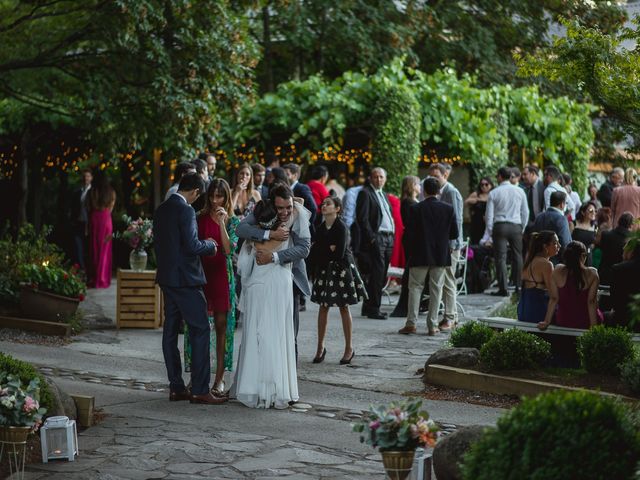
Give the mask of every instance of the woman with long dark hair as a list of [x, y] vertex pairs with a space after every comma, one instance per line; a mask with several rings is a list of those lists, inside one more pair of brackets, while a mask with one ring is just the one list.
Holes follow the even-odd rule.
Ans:
[[352, 320], [349, 305], [357, 304], [361, 298], [366, 297], [366, 291], [355, 266], [355, 262], [350, 251], [349, 230], [340, 217], [342, 209], [342, 201], [337, 197], [331, 196], [324, 199], [321, 205], [321, 210], [324, 220], [316, 230], [310, 256], [313, 264], [314, 278], [311, 301], [319, 305], [318, 320], [318, 337], [316, 354], [312, 363], [321, 363], [325, 358], [327, 351], [324, 344], [330, 307], [337, 306], [340, 312], [345, 340], [345, 348], [340, 364], [349, 364], [353, 358], [355, 353], [352, 344]]
[[106, 175], [103, 171], [98, 171], [92, 181], [91, 188], [88, 195], [88, 206], [90, 213], [90, 240], [92, 267], [92, 279], [89, 284], [96, 288], [108, 288], [111, 282], [112, 274], [112, 244], [113, 228], [111, 214], [115, 204], [116, 198], [115, 192]]
[[537, 323], [542, 322], [545, 318], [549, 297], [548, 293], [554, 266], [549, 259], [558, 253], [560, 246], [557, 235], [553, 232], [546, 230], [532, 234], [527, 255], [523, 266], [521, 292], [520, 300], [518, 304], [518, 321]]
[[573, 241], [567, 245], [563, 257], [564, 263], [558, 265], [551, 276], [550, 291], [550, 299], [544, 321], [537, 325], [543, 331], [553, 320], [556, 325], [566, 327], [586, 329], [597, 324], [598, 319], [597, 304], [597, 291], [599, 284], [599, 277], [595, 268], [585, 266], [587, 254], [586, 247], [581, 242]]
[[[207, 282], [204, 289], [210, 319], [213, 323], [211, 345], [211, 350], [215, 349], [215, 378], [211, 393], [219, 397], [225, 395], [224, 371], [232, 371], [236, 305], [235, 288], [232, 259], [238, 244], [236, 229], [240, 221], [234, 214], [231, 199], [231, 191], [225, 179], [214, 178], [209, 185], [205, 200], [205, 205], [198, 217], [198, 234], [200, 239], [213, 238], [219, 246], [215, 255], [202, 257], [202, 264]], [[190, 372], [191, 360], [191, 348], [185, 326], [185, 339], [184, 356], [185, 370]]]
[[464, 203], [469, 207], [470, 215], [470, 243], [477, 246], [484, 234], [486, 226], [485, 219], [486, 207], [488, 199], [489, 193], [494, 187], [492, 180], [488, 177], [482, 177], [476, 190], [468, 196]]
[[593, 202], [588, 202], [581, 205], [576, 216], [576, 224], [572, 232], [572, 238], [573, 240], [582, 242], [587, 248], [587, 266], [592, 266], [592, 253], [596, 237], [596, 222], [597, 208]]

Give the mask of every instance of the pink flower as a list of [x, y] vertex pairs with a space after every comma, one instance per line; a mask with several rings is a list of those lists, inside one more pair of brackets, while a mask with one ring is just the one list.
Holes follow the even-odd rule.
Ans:
[[130, 246], [135, 249], [136, 248], [140, 242], [140, 238], [136, 236], [137, 237], [132, 237], [130, 240]]
[[380, 426], [380, 422], [378, 420], [370, 422], [369, 427], [371, 430], [375, 430], [379, 428]]
[[32, 411], [36, 411], [39, 409], [39, 405], [38, 401], [33, 399], [31, 396], [27, 396], [24, 403], [23, 407], [23, 411], [28, 413]]

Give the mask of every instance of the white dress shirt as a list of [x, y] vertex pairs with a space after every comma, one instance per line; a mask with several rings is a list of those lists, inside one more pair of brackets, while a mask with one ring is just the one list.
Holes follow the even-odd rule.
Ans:
[[382, 211], [382, 220], [379, 229], [380, 232], [389, 232], [394, 233], [395, 229], [390, 207], [388, 200], [385, 193], [381, 190], [374, 190], [376, 193], [376, 198], [379, 204]]
[[566, 206], [565, 213], [570, 215], [575, 218], [576, 208], [572, 197], [568, 194], [567, 190], [558, 183], [554, 181], [547, 186], [544, 192], [545, 209], [548, 209], [550, 206], [550, 199], [551, 195], [554, 191], [558, 191], [562, 192], [566, 194]]
[[526, 195], [524, 191], [520, 187], [513, 185], [508, 181], [504, 181], [497, 187], [492, 190], [489, 194], [486, 211], [486, 217], [487, 233], [492, 234], [494, 224], [500, 222], [517, 224], [522, 227], [523, 233], [528, 221], [529, 211]]

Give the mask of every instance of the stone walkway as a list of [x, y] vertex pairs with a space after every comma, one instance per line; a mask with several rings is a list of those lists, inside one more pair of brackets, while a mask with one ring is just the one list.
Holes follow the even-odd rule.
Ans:
[[[429, 337], [424, 334], [405, 336], [396, 333], [403, 323], [402, 318], [379, 321], [358, 317], [359, 307], [353, 308], [355, 359], [351, 366], [338, 365], [343, 349], [340, 322], [337, 312], [331, 312], [326, 347], [328, 351], [326, 362], [318, 365], [311, 362], [315, 350], [317, 307], [309, 303], [307, 312], [302, 313], [299, 337], [300, 359], [298, 369], [301, 403], [285, 411], [248, 409], [234, 400], [222, 406], [191, 405], [187, 402], [168, 402], [165, 370], [160, 347], [161, 330], [114, 330], [115, 293], [113, 289], [91, 292], [84, 308], [91, 328], [64, 347], [0, 343], [0, 350], [36, 364], [66, 392], [94, 396], [105, 417], [100, 424], [82, 431], [79, 437], [80, 455], [76, 461], [29, 465], [25, 478], [78, 479], [193, 479], [197, 478], [380, 479], [384, 476], [379, 454], [369, 446], [360, 443], [357, 434], [351, 431], [351, 423], [361, 417], [371, 404], [381, 404], [401, 399], [404, 392], [420, 392], [422, 384], [415, 371], [424, 366], [425, 359], [446, 342], [448, 335]], [[462, 425], [475, 424], [492, 425], [501, 413], [500, 409], [450, 402], [425, 400], [425, 407], [447, 433]], [[497, 305], [494, 298], [482, 295], [469, 295], [459, 300], [472, 317], [485, 315]]]

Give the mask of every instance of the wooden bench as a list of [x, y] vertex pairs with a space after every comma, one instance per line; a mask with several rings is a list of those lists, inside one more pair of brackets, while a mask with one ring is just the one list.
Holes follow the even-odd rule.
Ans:
[[[578, 358], [576, 346], [577, 338], [588, 330], [556, 326], [558, 325], [549, 325], [546, 330], [539, 330], [536, 323], [523, 322], [508, 318], [498, 317], [487, 317], [485, 318], [479, 318], [477, 321], [499, 331], [511, 328], [514, 328], [531, 333], [545, 340], [551, 344], [552, 362], [553, 366], [568, 367], [578, 367], [580, 363]], [[636, 334], [632, 336], [632, 341], [637, 344], [640, 344], [640, 335]]]

